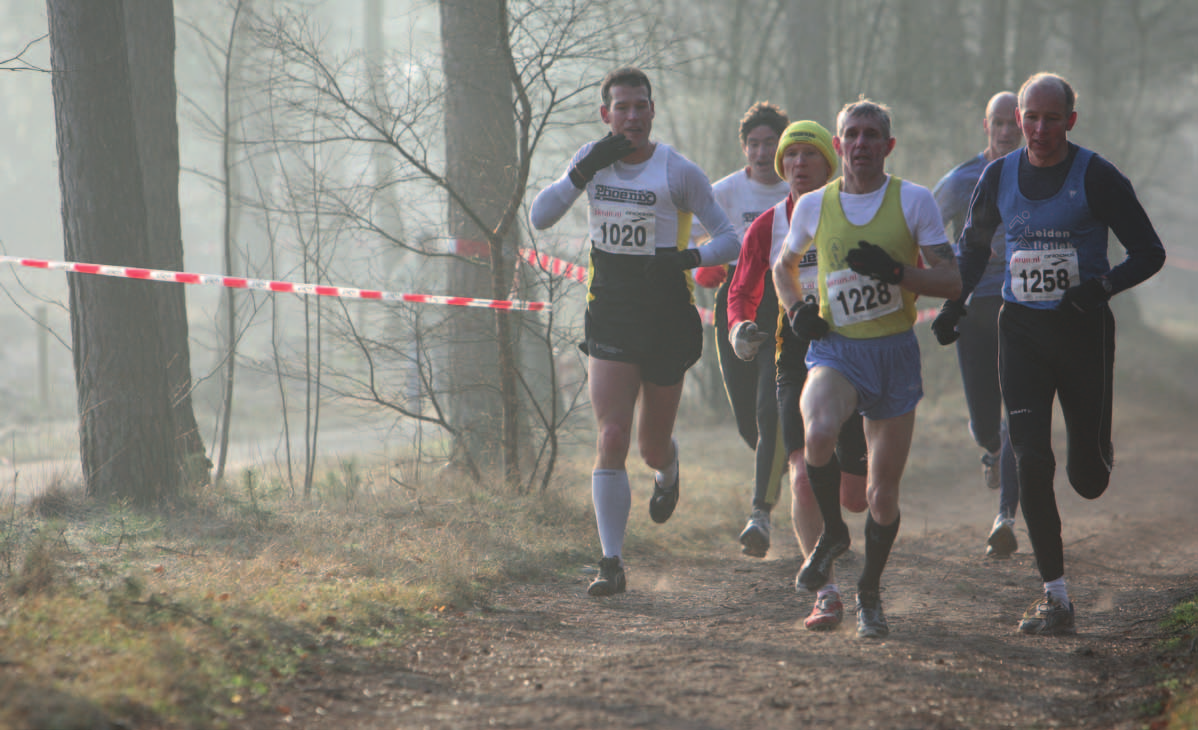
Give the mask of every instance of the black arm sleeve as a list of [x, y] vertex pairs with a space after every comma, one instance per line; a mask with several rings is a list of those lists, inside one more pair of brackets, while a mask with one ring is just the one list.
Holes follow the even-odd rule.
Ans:
[[1166, 256], [1164, 246], [1136, 195], [1130, 181], [1111, 163], [1098, 155], [1093, 155], [1085, 173], [1085, 190], [1090, 209], [1096, 218], [1108, 226], [1127, 252], [1125, 259], [1111, 269], [1107, 276], [1112, 285], [1112, 293], [1117, 293], [1139, 284], [1159, 271], [1164, 264]]
[[962, 293], [959, 301], [966, 301], [982, 277], [991, 256], [991, 241], [996, 230], [1002, 223], [998, 207], [998, 186], [1003, 162], [1001, 158], [986, 167], [974, 190], [964, 228], [960, 236], [958, 264], [962, 280]]

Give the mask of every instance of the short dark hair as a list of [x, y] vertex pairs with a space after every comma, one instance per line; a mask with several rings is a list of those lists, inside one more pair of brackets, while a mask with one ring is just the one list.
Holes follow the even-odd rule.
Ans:
[[1060, 75], [1048, 72], [1038, 72], [1029, 77], [1020, 88], [1018, 95], [1018, 106], [1023, 109], [1026, 95], [1029, 89], [1043, 81], [1051, 81], [1058, 86], [1064, 98], [1066, 106], [1066, 113], [1071, 114], [1075, 109], [1076, 95], [1072, 86]]
[[652, 100], [652, 87], [647, 75], [638, 68], [630, 66], [624, 66], [611, 71], [603, 79], [600, 90], [603, 106], [610, 106], [611, 100], [611, 94], [610, 90], [612, 86], [641, 87], [646, 88], [650, 100]]
[[759, 126], [766, 126], [773, 130], [777, 135], [781, 136], [789, 124], [789, 119], [786, 113], [776, 105], [768, 101], [762, 101], [754, 104], [747, 110], [740, 123], [739, 136], [742, 146], [746, 143], [748, 135]]

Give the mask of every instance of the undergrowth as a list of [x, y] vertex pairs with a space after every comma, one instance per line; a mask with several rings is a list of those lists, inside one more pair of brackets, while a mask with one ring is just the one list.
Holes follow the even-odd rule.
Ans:
[[[528, 497], [445, 473], [419, 484], [396, 487], [387, 464], [371, 468], [354, 461], [332, 467], [306, 503], [251, 470], [198, 496], [193, 505], [163, 514], [144, 513], [120, 504], [96, 504], [58, 483], [27, 505], [9, 504], [0, 526], [0, 726], [8, 728], [92, 728], [112, 722], [131, 727], [203, 728], [232, 726], [251, 709], [261, 710], [279, 686], [359, 648], [399, 647], [417, 632], [435, 631], [446, 612], [485, 603], [489, 590], [503, 581], [544, 579], [591, 556], [596, 541], [587, 501], [569, 498], [557, 487]], [[562, 470], [571, 484], [585, 477]]]

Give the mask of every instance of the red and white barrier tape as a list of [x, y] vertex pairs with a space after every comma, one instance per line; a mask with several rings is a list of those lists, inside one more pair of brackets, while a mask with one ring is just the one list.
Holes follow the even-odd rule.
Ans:
[[[587, 267], [581, 266], [528, 249], [520, 249], [521, 257], [528, 263], [538, 267], [554, 275], [585, 283], [587, 275]], [[938, 309], [920, 309], [917, 313], [917, 323], [929, 321], [938, 313]], [[714, 325], [714, 313], [710, 310], [697, 306], [702, 322], [710, 325]]]
[[468, 297], [390, 292], [386, 291], [207, 274], [200, 274], [141, 268], [34, 259], [0, 255], [0, 262], [32, 268], [108, 276], [112, 277], [225, 287], [230, 288], [308, 295], [484, 308], [502, 310], [547, 311], [552, 308], [550, 303], [515, 300], [497, 300]]
[[[544, 254], [540, 254], [530, 249], [520, 249], [521, 257], [524, 261], [553, 275], [558, 276], [582, 283], [586, 282], [589, 268], [575, 264]], [[714, 311], [696, 305], [702, 322], [709, 325], [714, 325]]]

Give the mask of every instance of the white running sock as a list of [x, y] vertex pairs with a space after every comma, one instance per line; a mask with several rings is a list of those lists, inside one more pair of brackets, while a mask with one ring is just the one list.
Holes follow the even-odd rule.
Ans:
[[672, 436], [671, 441], [674, 451], [674, 455], [665, 469], [656, 472], [656, 479], [659, 484], [666, 485], [672, 484], [677, 478], [679, 461], [678, 454], [679, 454], [677, 441]]
[[837, 585], [834, 583], [828, 583], [817, 592], [817, 600], [823, 598], [826, 594], [831, 593], [835, 594], [839, 597], [839, 591]]
[[605, 469], [592, 471], [592, 494], [599, 535], [604, 557], [621, 556], [624, 538], [631, 507], [631, 488], [626, 470], [610, 470]]
[[1067, 593], [1064, 576], [1052, 581], [1044, 583], [1044, 589], [1047, 594], [1058, 601], [1064, 606], [1068, 607], [1070, 603]]

